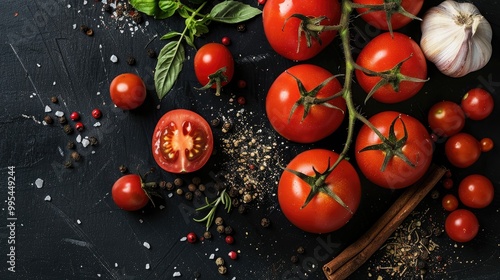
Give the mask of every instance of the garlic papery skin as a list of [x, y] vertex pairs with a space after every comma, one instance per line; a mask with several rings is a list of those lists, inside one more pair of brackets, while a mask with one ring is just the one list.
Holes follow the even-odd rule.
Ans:
[[470, 3], [460, 3], [448, 0], [443, 2], [439, 5], [428, 10], [424, 16], [421, 26], [422, 35], [420, 45], [421, 49], [428, 60], [434, 63], [439, 70], [444, 74], [451, 77], [461, 77], [471, 72], [481, 69], [487, 64], [491, 57], [492, 53], [492, 30], [490, 25], [487, 21], [480, 13], [476, 6]]

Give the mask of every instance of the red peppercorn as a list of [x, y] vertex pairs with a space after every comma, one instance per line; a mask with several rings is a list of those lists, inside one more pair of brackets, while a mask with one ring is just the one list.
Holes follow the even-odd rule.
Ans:
[[92, 114], [93, 118], [98, 119], [102, 117], [102, 112], [98, 109], [94, 109], [91, 114]]
[[265, 4], [267, 0], [258, 0], [258, 4], [260, 5], [264, 5]]
[[221, 41], [223, 45], [227, 46], [231, 44], [231, 39], [228, 37], [226, 36], [222, 38]]
[[75, 111], [76, 112], [72, 112], [70, 116], [70, 119], [74, 121], [76, 121], [80, 119], [80, 117], [79, 113]]
[[229, 235], [225, 237], [225, 242], [228, 244], [232, 244], [234, 243], [234, 239], [233, 236]]
[[237, 84], [239, 88], [245, 88], [247, 85], [246, 81], [244, 80], [238, 80]]
[[237, 100], [238, 104], [243, 105], [247, 102], [246, 101], [245, 97], [241, 96], [237, 98]]
[[229, 257], [234, 260], [238, 258], [238, 256], [237, 252], [233, 251], [230, 251], [228, 254]]
[[443, 187], [446, 189], [451, 189], [453, 186], [453, 180], [450, 178], [445, 178], [444, 180], [443, 178], [442, 184], [443, 182]]
[[193, 232], [189, 232], [191, 233], [188, 233], [186, 237], [187, 237], [187, 241], [190, 243], [195, 243], [197, 240], [197, 235]]
[[76, 130], [81, 131], [85, 128], [84, 127], [83, 123], [79, 122], [78, 121], [75, 125]]

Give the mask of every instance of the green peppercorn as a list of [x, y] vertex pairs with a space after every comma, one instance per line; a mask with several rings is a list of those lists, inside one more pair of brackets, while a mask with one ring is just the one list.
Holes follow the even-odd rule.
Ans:
[[217, 231], [217, 232], [221, 234], [225, 232], [225, 227], [223, 225], [219, 225], [219, 227], [218, 225], [216, 229]]
[[216, 225], [223, 225], [224, 222], [222, 217], [216, 217], [215, 222]]

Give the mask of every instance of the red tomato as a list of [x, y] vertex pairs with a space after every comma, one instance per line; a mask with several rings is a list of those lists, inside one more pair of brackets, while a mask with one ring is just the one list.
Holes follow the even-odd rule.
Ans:
[[[366, 13], [369, 10], [366, 8], [357, 8], [356, 11], [360, 14], [362, 19], [366, 21], [369, 24], [379, 29], [385, 30], [389, 30], [386, 11], [377, 11]], [[393, 30], [398, 29], [408, 24], [412, 19], [400, 13], [396, 10], [391, 12], [390, 22]], [[402, 0], [400, 6], [407, 12], [415, 16], [418, 14], [422, 7], [424, 0]], [[354, 0], [353, 2], [357, 4], [372, 5], [382, 5], [389, 1], [377, 0]], [[396, 3], [399, 1], [392, 1], [392, 3]]]
[[447, 211], [451, 211], [449, 212], [456, 210], [458, 207], [459, 202], [456, 196], [452, 194], [447, 194], [443, 197], [442, 202], [442, 207]]
[[194, 57], [194, 66], [195, 74], [199, 82], [203, 85], [203, 89], [216, 88], [216, 95], [220, 95], [220, 88], [230, 82], [234, 74], [234, 60], [232, 55], [228, 48], [222, 44], [218, 43], [208, 43], [199, 48]]
[[[266, 111], [268, 119], [275, 130], [284, 137], [292, 141], [303, 143], [311, 143], [324, 138], [334, 132], [342, 123], [346, 106], [345, 100], [341, 97], [336, 98], [322, 104], [310, 104], [312, 99], [304, 98], [307, 96], [318, 99], [327, 98], [340, 91], [343, 88], [337, 79], [333, 78], [318, 91], [314, 90], [328, 79], [334, 77], [330, 72], [318, 66], [307, 64], [302, 64], [290, 68], [276, 78], [269, 90], [266, 99]], [[308, 113], [304, 116], [305, 107], [309, 107]], [[301, 105], [296, 106], [299, 100], [303, 101]], [[302, 83], [303, 89], [299, 85], [298, 80]], [[336, 108], [327, 107], [323, 104], [336, 107]]]
[[[386, 111], [377, 114], [370, 118], [369, 122], [387, 139], [385, 147], [380, 146], [383, 142], [377, 134], [365, 124], [360, 130], [357, 136], [355, 146], [355, 151], [356, 161], [363, 174], [373, 183], [386, 188], [397, 189], [406, 187], [414, 183], [424, 175], [428, 169], [432, 160], [433, 150], [433, 143], [429, 134], [424, 126], [416, 119], [411, 116], [392, 111]], [[390, 137], [391, 125], [394, 121], [394, 135]], [[407, 133], [407, 138], [404, 142], [404, 126], [406, 127]], [[373, 145], [379, 145], [379, 149], [369, 149], [366, 147], [377, 147]], [[388, 160], [384, 170], [384, 160]], [[388, 156], [392, 153], [392, 157]], [[405, 157], [409, 162], [405, 161]]]
[[[361, 51], [357, 59], [356, 63], [361, 66], [372, 71], [382, 72], [391, 70], [400, 63], [403, 62], [400, 68], [400, 75], [396, 76], [395, 80], [382, 86], [375, 91], [372, 97], [379, 102], [388, 103], [396, 103], [408, 99], [418, 93], [425, 83], [421, 82], [407, 81], [401, 78], [401, 74], [406, 76], [423, 80], [427, 79], [427, 66], [425, 57], [418, 44], [406, 35], [394, 31], [392, 39], [390, 32], [386, 32], [379, 35], [371, 40]], [[360, 70], [356, 70], [356, 78], [363, 90], [368, 93], [381, 81], [382, 77], [367, 75]]]
[[466, 177], [460, 182], [458, 190], [458, 194], [461, 202], [465, 205], [472, 208], [484, 208], [489, 205], [490, 205], [493, 200], [494, 196], [494, 187], [491, 181], [486, 177], [482, 175], [477, 174], [473, 174]]
[[117, 107], [125, 110], [129, 110], [134, 109], [140, 106], [144, 101], [146, 97], [146, 88], [144, 83], [141, 78], [137, 75], [132, 73], [125, 73], [117, 76], [113, 79], [110, 85], [110, 96], [113, 102]]
[[160, 119], [157, 124], [153, 134], [152, 145], [153, 156], [160, 167], [168, 172], [179, 173], [193, 172], [204, 166], [211, 156], [213, 149], [213, 138], [212, 131], [206, 120], [195, 112], [183, 109], [175, 109], [164, 114]]
[[483, 89], [479, 88], [475, 88], [468, 91], [463, 97], [461, 103], [462, 108], [465, 113], [467, 117], [473, 120], [480, 120], [484, 119], [490, 115], [493, 110], [494, 106], [494, 102], [493, 98], [490, 93]]
[[448, 236], [453, 240], [457, 242], [467, 242], [473, 239], [477, 234], [479, 230], [479, 223], [477, 218], [474, 213], [468, 210], [464, 209], [459, 209], [450, 213], [446, 219], [445, 224], [445, 230]]
[[321, 185], [321, 187], [327, 189], [337, 195], [346, 207], [343, 206], [328, 194], [324, 191], [319, 190], [313, 198], [304, 206], [307, 198], [311, 190], [311, 186], [298, 176], [289, 170], [301, 173], [308, 176], [315, 177], [315, 171], [324, 173], [338, 158], [338, 154], [329, 150], [317, 149], [312, 149], [301, 153], [294, 158], [288, 165], [286, 169], [281, 176], [278, 186], [278, 198], [279, 204], [285, 216], [292, 224], [305, 231], [315, 233], [325, 233], [337, 230], [346, 224], [351, 218], [356, 211], [359, 205], [361, 196], [361, 187], [359, 178], [356, 171], [348, 161], [344, 160], [328, 175]]
[[445, 146], [445, 154], [449, 162], [453, 165], [460, 168], [465, 168], [470, 166], [476, 162], [480, 156], [481, 152], [481, 146], [478, 140], [471, 135], [470, 134], [461, 132], [452, 136], [446, 141]]
[[130, 174], [121, 177], [115, 182], [112, 188], [112, 197], [114, 201], [117, 206], [124, 210], [131, 211], [135, 211], [140, 209], [147, 205], [149, 201], [149, 197], [144, 189], [144, 185], [140, 176], [136, 174]]
[[436, 135], [444, 137], [448, 137], [453, 135], [461, 131], [465, 125], [465, 115], [463, 111], [459, 105], [453, 102], [449, 101], [442, 101], [433, 105], [429, 111], [428, 115], [428, 119], [429, 125], [431, 129]]
[[[267, 39], [273, 50], [282, 56], [289, 59], [303, 61], [311, 58], [318, 54], [328, 45], [332, 42], [337, 33], [335, 30], [325, 31], [321, 32], [307, 29], [306, 24], [307, 21], [312, 22], [320, 20], [319, 25], [328, 26], [337, 25], [340, 19], [341, 11], [339, 1], [325, 0], [306, 1], [300, 0], [268, 0], [265, 5], [262, 14], [264, 31]], [[306, 18], [301, 20], [301, 16]]]

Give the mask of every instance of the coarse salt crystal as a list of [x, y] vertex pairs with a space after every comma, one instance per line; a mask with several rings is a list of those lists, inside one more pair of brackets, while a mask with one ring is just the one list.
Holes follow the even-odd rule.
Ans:
[[147, 242], [143, 242], [143, 246], [148, 249], [152, 248], [151, 247], [149, 243]]
[[116, 63], [118, 62], [118, 59], [116, 55], [111, 55], [110, 60], [111, 62]]
[[169, 193], [167, 196], [170, 198], [173, 197], [173, 193]]
[[177, 271], [173, 273], [173, 277], [180, 277], [181, 275], [181, 273]]
[[56, 111], [55, 114], [57, 117], [61, 117], [64, 116], [64, 112], [60, 111]]
[[114, 267], [118, 267], [118, 263], [113, 264], [116, 266]]
[[36, 64], [39, 69], [40, 67], [42, 66], [38, 63]]
[[96, 127], [100, 127], [101, 125], [101, 123], [100, 122], [96, 122], [96, 124], [95, 122], [93, 126]]
[[143, 221], [144, 223], [143, 219], [139, 219], [139, 221], [142, 225]]
[[82, 139], [82, 136], [79, 134], [76, 138], [77, 143], [81, 143]]
[[54, 87], [56, 85], [56, 81], [54, 81], [53, 83]]
[[161, 210], [165, 209], [165, 206], [164, 205], [160, 205], [159, 208]]
[[77, 28], [77, 24], [73, 24], [73, 29], [76, 29]]
[[97, 92], [96, 95], [100, 95], [101, 93], [102, 92]]
[[35, 184], [38, 189], [42, 188], [43, 186], [44, 180], [40, 178], [38, 178], [35, 180]]
[[52, 111], [53, 110], [49, 107], [51, 106], [46, 105], [45, 108], [44, 112], [45, 111], [47, 113]]
[[51, 200], [51, 199], [50, 195], [47, 195], [44, 199], [44, 201], [50, 202]]
[[87, 147], [90, 143], [90, 142], [87, 138], [83, 138], [85, 139], [82, 139], [81, 144], [84, 146], [82, 147]]
[[149, 270], [150, 269], [150, 265], [148, 262], [145, 266], [145, 269]]
[[81, 224], [81, 220], [77, 219], [76, 223], [77, 221], [77, 224]]
[[215, 254], [212, 253], [209, 257], [210, 260], [213, 260], [215, 258]]
[[182, 242], [186, 241], [187, 239], [187, 237], [183, 237], [179, 240]]

